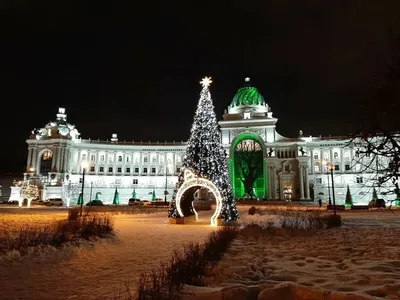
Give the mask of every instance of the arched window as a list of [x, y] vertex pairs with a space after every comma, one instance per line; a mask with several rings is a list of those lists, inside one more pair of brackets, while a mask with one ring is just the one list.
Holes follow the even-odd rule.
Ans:
[[82, 159], [80, 160], [85, 161], [86, 161], [86, 154], [82, 154]]
[[49, 150], [47, 150], [42, 154], [40, 162], [40, 173], [44, 175], [47, 175], [51, 170], [52, 160], [53, 156], [53, 152]]
[[338, 152], [334, 152], [334, 159], [338, 159], [339, 155], [338, 156]]

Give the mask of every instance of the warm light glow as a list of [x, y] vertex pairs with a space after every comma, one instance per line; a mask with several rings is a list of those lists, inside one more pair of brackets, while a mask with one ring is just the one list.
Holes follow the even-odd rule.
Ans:
[[35, 169], [32, 167], [30, 167], [29, 171], [33, 173]]
[[[202, 178], [196, 178], [193, 173], [189, 170], [185, 170], [184, 174], [185, 180], [184, 182], [177, 192], [176, 197], [176, 207], [178, 212], [181, 217], [184, 217], [181, 207], [180, 202], [181, 198], [185, 191], [192, 187], [197, 186], [204, 187], [210, 190], [214, 194], [216, 201], [216, 209], [214, 213], [211, 218], [211, 222], [210, 225], [217, 226], [217, 218], [220, 216], [222, 208], [222, 197], [217, 187], [210, 181], [206, 179]], [[196, 220], [198, 220], [197, 212], [193, 208], [196, 216]]]
[[88, 162], [87, 161], [83, 161], [81, 164], [82, 170], [85, 169], [87, 172], [87, 170], [89, 166]]
[[207, 87], [211, 85], [210, 84], [212, 83], [211, 77], [204, 77], [200, 82], [203, 87]]

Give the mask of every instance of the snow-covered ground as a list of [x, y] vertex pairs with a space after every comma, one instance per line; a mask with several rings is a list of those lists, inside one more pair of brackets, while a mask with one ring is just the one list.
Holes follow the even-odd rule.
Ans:
[[[383, 297], [391, 294], [393, 299], [400, 299], [400, 228], [400, 215], [394, 215], [389, 212], [366, 212], [341, 212], [345, 224], [342, 228], [314, 231], [307, 234], [275, 236], [256, 240], [237, 239], [218, 267], [217, 283], [213, 287], [237, 285], [248, 286], [274, 286], [285, 282], [305, 285], [314, 288], [369, 296], [373, 295]], [[152, 215], [115, 215], [116, 240], [103, 239], [76, 247], [67, 245], [61, 249], [43, 249], [43, 255], [17, 261], [9, 265], [0, 265], [0, 299], [109, 299], [125, 292], [125, 283], [134, 288], [137, 279], [141, 273], [148, 270], [169, 258], [175, 249], [182, 249], [182, 245], [191, 241], [204, 241], [207, 236], [215, 227], [204, 225], [169, 225], [165, 213]], [[248, 222], [256, 222], [276, 219], [275, 215], [257, 216], [248, 216], [244, 209], [240, 209], [242, 220]], [[52, 215], [58, 219], [66, 211], [50, 210], [44, 213], [49, 219]]]
[[204, 241], [208, 234], [217, 228], [205, 225], [170, 225], [165, 213], [150, 215], [120, 215], [115, 217], [116, 239], [112, 241], [106, 239], [100, 240], [94, 243], [77, 247], [65, 247], [59, 250], [46, 251], [43, 256], [15, 262], [11, 265], [0, 265], [0, 299], [39, 299], [43, 300], [74, 299], [110, 299], [115, 296], [124, 293], [126, 282], [132, 287], [136, 286], [136, 281], [140, 274], [170, 258], [175, 249], [182, 249], [182, 245], [191, 241]]
[[[366, 297], [386, 297], [386, 299], [400, 299], [400, 215], [394, 215], [390, 212], [367, 212], [346, 212], [342, 214], [345, 225], [341, 228], [325, 230], [300, 234], [272, 236], [256, 239], [238, 238], [233, 244], [226, 255], [218, 266], [216, 286], [229, 285], [261, 286], [272, 288], [284, 283], [298, 284], [321, 290], [354, 294]], [[242, 216], [248, 222], [255, 222], [273, 220], [275, 216], [256, 216]]]

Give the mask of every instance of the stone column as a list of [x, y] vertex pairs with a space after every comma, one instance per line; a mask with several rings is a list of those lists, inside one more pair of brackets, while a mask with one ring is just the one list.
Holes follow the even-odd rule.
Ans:
[[60, 172], [61, 162], [61, 150], [60, 146], [57, 146], [56, 151], [57, 149], [56, 154], [57, 152], [56, 159], [57, 159], [56, 166], [57, 172]]
[[323, 158], [323, 149], [321, 149], [320, 152], [320, 172], [322, 175], [323, 171], [324, 165], [323, 161], [324, 163]]
[[310, 189], [309, 180], [308, 173], [309, 175], [308, 169], [308, 168], [309, 167], [305, 166], [305, 194], [306, 199], [310, 199]]
[[343, 148], [340, 148], [340, 172], [343, 173], [345, 172], [344, 163], [344, 153]]
[[159, 161], [160, 155], [158, 151], [156, 154], [157, 159], [156, 166], [156, 175], [159, 175]]
[[143, 154], [144, 153], [140, 152], [139, 165], [139, 174], [142, 175], [143, 173]]
[[268, 199], [271, 199], [272, 198], [273, 184], [272, 180], [273, 178], [273, 168], [272, 166], [268, 166], [268, 195]]
[[61, 145], [60, 150], [60, 168], [59, 172], [63, 172], [64, 170], [65, 152], [65, 147], [62, 147]]
[[121, 168], [122, 166], [122, 174], [124, 174], [125, 176], [126, 172], [126, 153], [125, 150], [122, 154], [122, 161], [123, 159], [122, 164]]
[[117, 151], [114, 151], [114, 155], [113, 168], [113, 175], [117, 174], [116, 173], [117, 159]]
[[311, 174], [314, 174], [315, 173], [314, 160], [314, 150], [312, 147], [310, 150], [311, 167]]
[[276, 171], [276, 167], [274, 164], [273, 169], [273, 198], [276, 199], [277, 199], [277, 195], [278, 183]]
[[333, 150], [334, 149], [330, 148], [330, 152], [329, 153], [330, 156], [329, 161], [332, 162], [330, 163], [334, 165]]
[[67, 147], [66, 152], [66, 156], [65, 171], [69, 173], [71, 172], [71, 166], [70, 168], [71, 160], [71, 148], [69, 147]]
[[172, 174], [175, 175], [176, 171], [176, 165], [175, 161], [176, 155], [174, 151], [173, 155], [172, 170], [173, 168]]
[[35, 170], [35, 172], [39, 173], [38, 172], [38, 168], [39, 168], [37, 161], [37, 155], [38, 157], [37, 151], [37, 147], [34, 146], [33, 148], [32, 157], [32, 165]]
[[81, 149], [79, 149], [78, 152], [76, 166], [76, 173], [80, 173], [80, 167], [81, 153]]
[[300, 187], [300, 200], [303, 200], [304, 198], [304, 183], [303, 172], [304, 168], [301, 164], [299, 167]]
[[164, 155], [164, 170], [165, 174], [169, 174], [166, 172], [168, 171], [167, 166], [167, 151]]
[[109, 155], [108, 151], [105, 151], [105, 157], [104, 170], [104, 174], [107, 175], [108, 173], [108, 169]]
[[30, 173], [29, 168], [33, 167], [32, 166], [32, 148], [30, 145], [28, 148], [27, 166], [27, 169]]

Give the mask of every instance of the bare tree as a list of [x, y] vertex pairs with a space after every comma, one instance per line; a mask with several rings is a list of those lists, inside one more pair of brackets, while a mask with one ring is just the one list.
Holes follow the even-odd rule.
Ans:
[[[400, 137], [399, 128], [400, 124], [399, 120], [400, 84], [400, 35], [391, 32], [390, 37], [390, 54], [384, 64], [383, 72], [380, 72], [374, 85], [368, 91], [369, 96], [362, 106], [362, 116], [359, 128], [348, 143], [356, 149], [353, 165], [357, 172], [370, 174], [364, 184], [372, 188], [378, 187], [382, 193], [395, 195], [396, 199], [400, 199], [399, 181], [400, 171]], [[390, 200], [390, 208], [394, 200]]]
[[243, 184], [245, 192], [244, 197], [250, 197], [252, 200], [255, 195], [254, 190], [254, 184], [258, 178], [262, 177], [263, 171], [263, 154], [261, 146], [258, 142], [248, 139], [240, 142], [236, 147], [234, 155], [235, 168], [235, 172], [239, 177]]

